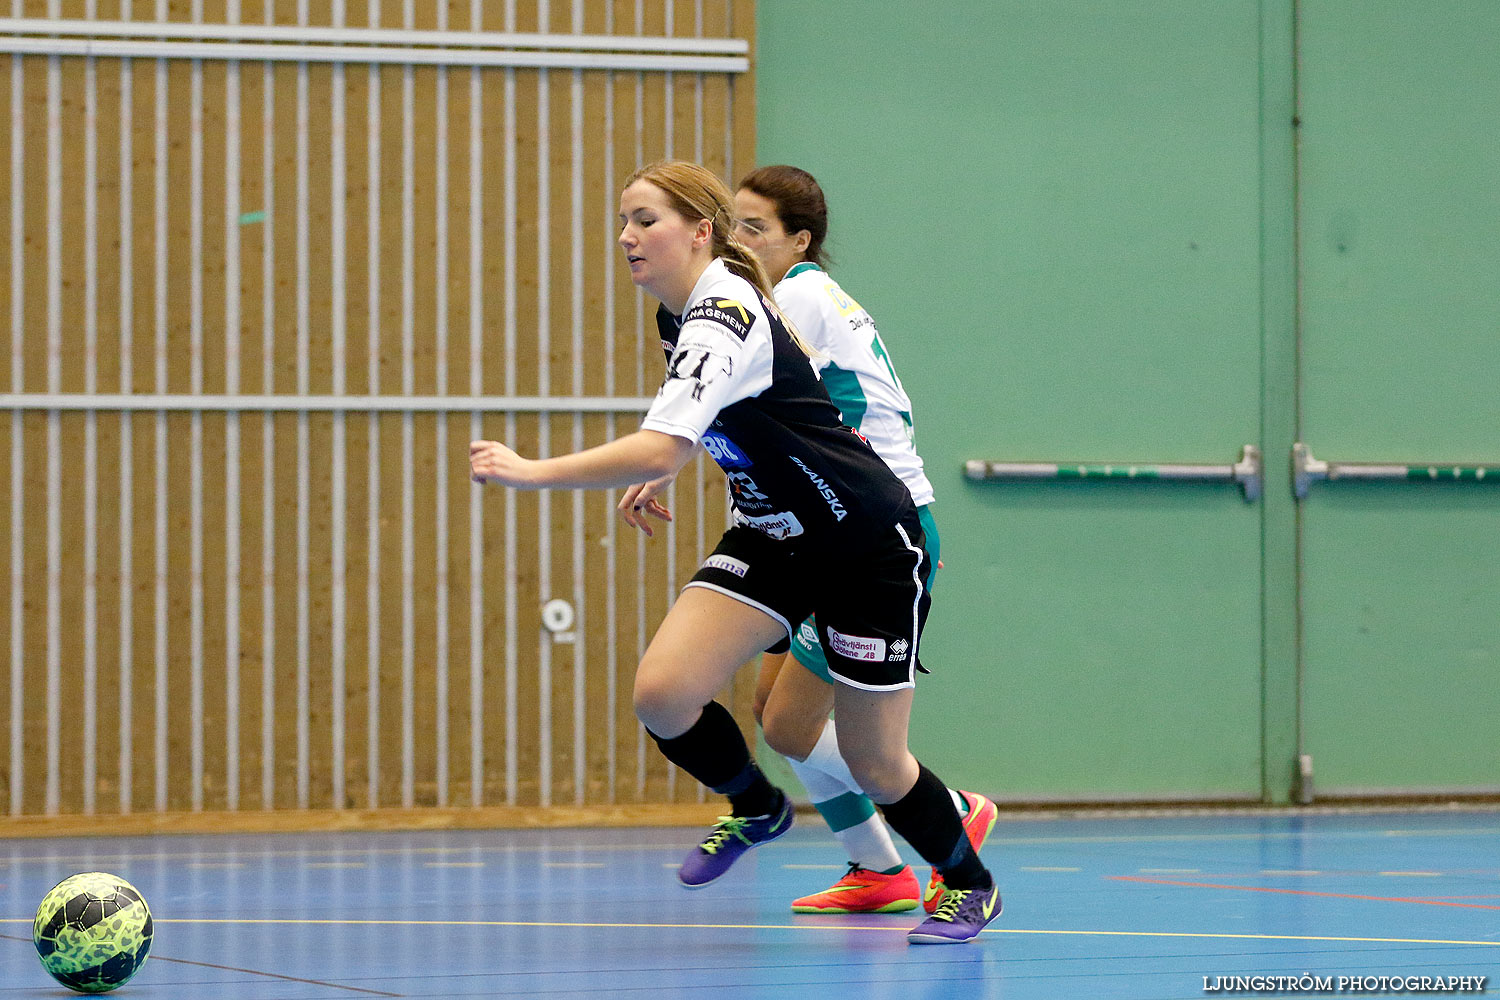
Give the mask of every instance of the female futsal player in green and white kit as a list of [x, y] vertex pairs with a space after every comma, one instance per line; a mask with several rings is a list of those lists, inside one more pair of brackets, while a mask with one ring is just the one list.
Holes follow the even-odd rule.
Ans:
[[[828, 221], [825, 196], [812, 174], [793, 166], [777, 165], [759, 168], [742, 179], [735, 197], [739, 239], [759, 256], [770, 276], [783, 275], [773, 289], [775, 301], [817, 354], [824, 385], [847, 425], [856, 429], [911, 491], [936, 564], [939, 534], [929, 508], [935, 496], [913, 442], [912, 407], [871, 317], [823, 268]], [[790, 655], [764, 654], [754, 704], [769, 745], [787, 758], [812, 800], [849, 855], [849, 872], [830, 889], [794, 900], [796, 912], [890, 912], [914, 908], [920, 895], [929, 914], [935, 910], [944, 890], [941, 872], [934, 869], [923, 894], [910, 867], [903, 863], [882, 820], [853, 779], [838, 750], [835, 721], [830, 718], [834, 682], [811, 619], [792, 638]], [[979, 794], [952, 791], [974, 849], [979, 850], [997, 818], [994, 804]]]

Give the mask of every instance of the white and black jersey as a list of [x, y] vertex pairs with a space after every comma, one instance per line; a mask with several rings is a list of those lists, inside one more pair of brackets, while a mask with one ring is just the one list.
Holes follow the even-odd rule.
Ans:
[[867, 443], [842, 422], [814, 368], [751, 283], [733, 274], [716, 258], [697, 282], [681, 318], [659, 309], [658, 324], [668, 361], [665, 379], [641, 427], [700, 441], [726, 474], [736, 521], [777, 540], [808, 536], [806, 542], [847, 544], [893, 524], [913, 505], [908, 490]]

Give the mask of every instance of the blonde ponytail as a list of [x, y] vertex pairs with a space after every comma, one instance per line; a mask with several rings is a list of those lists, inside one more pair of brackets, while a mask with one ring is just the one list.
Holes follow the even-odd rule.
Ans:
[[722, 251], [715, 254], [732, 271], [753, 284], [760, 290], [766, 307], [779, 319], [798, 348], [810, 358], [822, 357], [805, 340], [793, 322], [780, 309], [775, 301], [773, 293], [774, 285], [758, 256], [736, 238], [731, 215], [728, 221], [721, 229], [721, 218], [712, 219], [716, 252], [721, 244], [720, 235], [721, 231], [725, 234], [722, 241]]
[[821, 357], [805, 340], [792, 322], [776, 305], [773, 293], [774, 284], [758, 257], [734, 236], [732, 195], [725, 183], [705, 168], [689, 161], [665, 160], [642, 167], [627, 180], [625, 188], [642, 179], [663, 191], [677, 212], [688, 220], [708, 219], [712, 229], [711, 255], [722, 261], [730, 271], [749, 282], [759, 290], [766, 306], [784, 326], [796, 346], [810, 358]]

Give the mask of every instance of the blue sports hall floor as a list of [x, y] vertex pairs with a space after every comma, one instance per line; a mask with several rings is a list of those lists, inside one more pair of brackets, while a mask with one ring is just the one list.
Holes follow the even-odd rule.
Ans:
[[673, 869], [702, 831], [678, 828], [576, 829], [0, 840], [0, 1000], [71, 996], [41, 969], [29, 937], [34, 908], [48, 887], [75, 871], [106, 870], [132, 881], [149, 901], [157, 925], [151, 959], [117, 997], [236, 1000], [415, 997], [869, 998], [1188, 998], [1251, 993], [1249, 977], [1328, 977], [1339, 995], [1411, 996], [1422, 978], [1486, 976], [1486, 992], [1500, 997], [1500, 809], [1328, 810], [1002, 816], [983, 852], [1004, 893], [1004, 915], [971, 945], [911, 947], [904, 938], [914, 915], [793, 916], [788, 901], [832, 882], [843, 870], [837, 845], [815, 815], [800, 815], [791, 834], [750, 854], [721, 882], [701, 892], [682, 891]]

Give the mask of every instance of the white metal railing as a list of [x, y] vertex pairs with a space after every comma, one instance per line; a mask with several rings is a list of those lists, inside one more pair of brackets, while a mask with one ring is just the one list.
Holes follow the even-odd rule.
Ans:
[[604, 413], [643, 412], [650, 408], [652, 397], [593, 397], [388, 395], [198, 394], [139, 393], [135, 394], [0, 393], [0, 411], [139, 412], [254, 412], [413, 413], [431, 412], [454, 413]]
[[408, 29], [248, 24], [210, 24], [175, 21], [115, 21], [78, 19], [0, 18], [0, 33], [37, 36], [256, 41], [337, 44], [372, 44], [402, 46], [445, 46], [544, 50], [548, 49], [734, 55], [748, 54], [749, 42], [736, 38], [701, 38], [465, 31], [461, 30], [429, 31]]
[[749, 71], [748, 43], [742, 39], [605, 36], [593, 35], [426, 31], [372, 28], [0, 18], [0, 53], [131, 58], [162, 58], [426, 65], [740, 73]]

